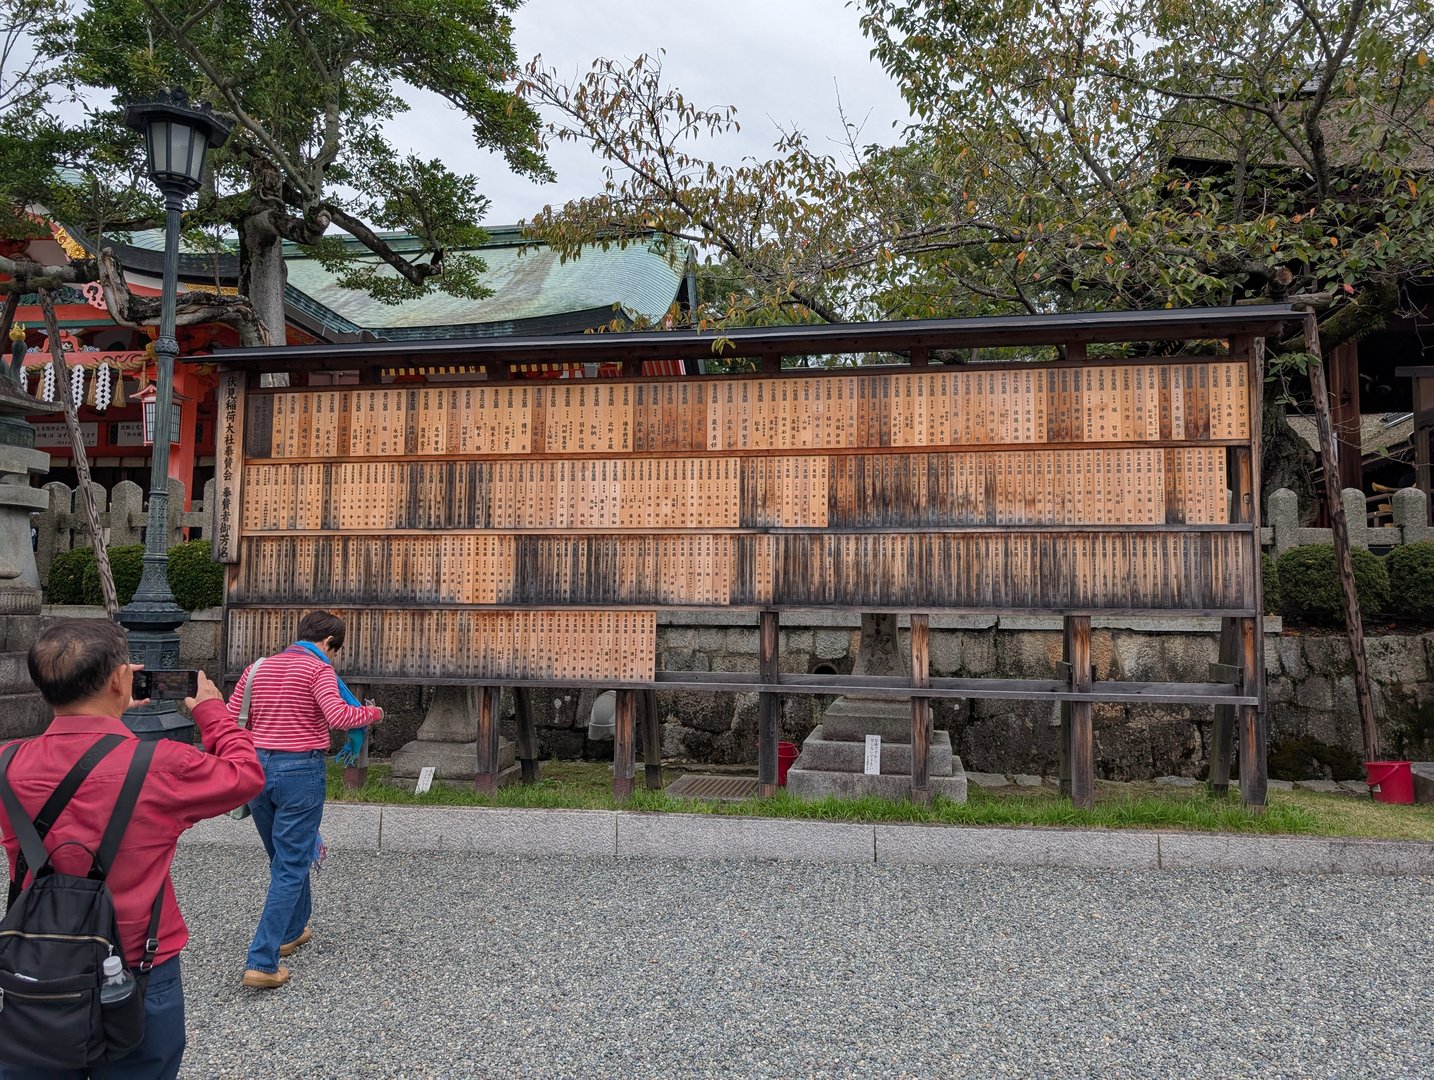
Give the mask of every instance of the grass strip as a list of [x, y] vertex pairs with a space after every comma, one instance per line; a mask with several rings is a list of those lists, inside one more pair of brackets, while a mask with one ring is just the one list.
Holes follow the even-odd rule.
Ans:
[[490, 796], [462, 786], [438, 782], [425, 795], [387, 782], [388, 766], [372, 765], [366, 785], [354, 790], [343, 789], [341, 768], [329, 766], [328, 795], [333, 801], [397, 805], [628, 810], [853, 822], [1188, 830], [1201, 832], [1335, 836], [1434, 841], [1434, 806], [1390, 806], [1360, 797], [1302, 792], [1272, 792], [1264, 814], [1252, 814], [1233, 795], [1223, 800], [1212, 799], [1203, 788], [1174, 789], [1148, 784], [1097, 783], [1097, 807], [1089, 811], [1077, 809], [1051, 789], [986, 790], [972, 784], [966, 804], [935, 796], [928, 807], [878, 798], [800, 800], [781, 790], [774, 798], [723, 802], [682, 798], [640, 788], [627, 801], [612, 797], [610, 767], [600, 763], [544, 761], [541, 780], [533, 785], [511, 785]]

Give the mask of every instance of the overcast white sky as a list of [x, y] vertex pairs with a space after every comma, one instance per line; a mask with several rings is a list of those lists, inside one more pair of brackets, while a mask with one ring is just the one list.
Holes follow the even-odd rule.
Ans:
[[[858, 13], [843, 0], [723, 0], [696, 5], [677, 0], [529, 0], [515, 15], [515, 44], [523, 62], [538, 54], [565, 76], [585, 72], [595, 57], [628, 58], [665, 48], [664, 79], [699, 106], [734, 105], [743, 130], [724, 136], [708, 149], [719, 161], [734, 163], [745, 156], [766, 157], [778, 136], [777, 124], [802, 130], [816, 142], [842, 139], [837, 93], [850, 120], [864, 122], [863, 143], [895, 142], [894, 121], [905, 121], [909, 115], [893, 83], [868, 55], [869, 45], [858, 26]], [[390, 133], [401, 150], [410, 147], [424, 157], [439, 157], [457, 171], [474, 173], [492, 204], [486, 224], [512, 225], [549, 205], [601, 190], [601, 160], [582, 145], [555, 145], [548, 156], [559, 177], [553, 185], [539, 185], [511, 174], [501, 158], [475, 149], [463, 118], [442, 103], [423, 100]]]

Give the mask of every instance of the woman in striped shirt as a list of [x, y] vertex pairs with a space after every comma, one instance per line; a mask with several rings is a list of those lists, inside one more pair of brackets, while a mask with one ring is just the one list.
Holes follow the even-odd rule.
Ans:
[[[270, 882], [264, 909], [248, 953], [243, 985], [262, 990], [287, 983], [291, 973], [278, 961], [310, 940], [311, 890], [309, 865], [314, 854], [326, 791], [325, 764], [331, 729], [347, 730], [379, 723], [384, 715], [377, 706], [349, 704], [330, 661], [345, 641], [345, 623], [331, 612], [308, 612], [299, 623], [296, 642], [280, 653], [264, 659], [253, 679], [248, 722], [266, 778], [265, 790], [248, 804], [270, 860]], [[230, 712], [237, 720], [253, 668], [245, 669], [227, 703]]]

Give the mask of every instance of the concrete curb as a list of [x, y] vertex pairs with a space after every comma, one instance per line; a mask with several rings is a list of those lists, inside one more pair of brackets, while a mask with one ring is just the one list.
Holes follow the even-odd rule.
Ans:
[[[647, 813], [635, 811], [394, 806], [331, 802], [325, 809], [323, 832], [331, 847], [396, 852], [451, 851], [543, 857], [569, 855], [609, 858], [725, 859], [970, 866], [1044, 866], [1065, 868], [1262, 870], [1292, 873], [1348, 873], [1370, 875], [1434, 875], [1434, 843], [1347, 838], [1140, 831], [850, 823], [755, 817]], [[260, 846], [252, 824], [223, 817], [201, 822], [185, 834], [182, 843], [245, 848]]]

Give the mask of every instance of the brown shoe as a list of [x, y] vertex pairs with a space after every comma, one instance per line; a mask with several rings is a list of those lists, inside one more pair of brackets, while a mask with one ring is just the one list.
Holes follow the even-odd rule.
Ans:
[[284, 985], [290, 978], [290, 970], [283, 966], [279, 966], [275, 972], [269, 973], [252, 969], [246, 970], [242, 982], [243, 987], [257, 989], [272, 989]]
[[282, 944], [279, 949], [279, 955], [282, 957], [287, 957], [293, 954], [297, 949], [306, 944], [312, 939], [312, 931], [310, 926], [306, 926], [300, 935], [293, 940]]

